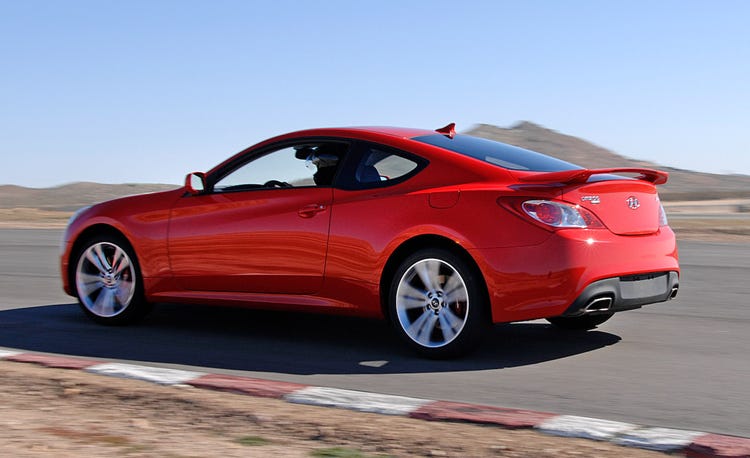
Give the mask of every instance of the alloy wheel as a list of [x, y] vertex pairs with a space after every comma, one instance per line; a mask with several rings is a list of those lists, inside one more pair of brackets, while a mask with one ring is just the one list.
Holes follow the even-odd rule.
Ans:
[[406, 270], [399, 282], [396, 292], [396, 312], [399, 323], [407, 336], [420, 346], [430, 348], [438, 348], [449, 344], [459, 336], [465, 326], [469, 313], [469, 296], [467, 287], [459, 272], [451, 265], [443, 260], [432, 258], [418, 260]]
[[126, 251], [116, 244], [109, 242], [99, 242], [93, 244], [84, 250], [79, 259], [76, 269], [75, 281], [80, 301], [85, 308], [96, 316], [105, 318], [115, 317], [125, 311], [132, 302], [136, 289], [136, 278], [134, 265]]

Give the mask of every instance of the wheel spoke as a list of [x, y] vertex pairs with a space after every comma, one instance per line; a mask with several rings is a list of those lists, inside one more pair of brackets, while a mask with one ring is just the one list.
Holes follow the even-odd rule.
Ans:
[[406, 330], [409, 335], [415, 336], [418, 332], [421, 327], [424, 323], [429, 317], [432, 313], [428, 311], [424, 311], [419, 317], [410, 324]]
[[404, 308], [406, 310], [417, 309], [425, 307], [425, 300], [417, 298], [409, 297], [399, 297], [399, 306]]
[[450, 308], [446, 307], [441, 310], [440, 314], [445, 320], [448, 323], [449, 327], [455, 331], [461, 329], [464, 322], [464, 318], [458, 317]]
[[107, 268], [103, 265], [98, 256], [92, 249], [86, 250], [85, 256], [89, 263], [93, 265], [99, 272], [103, 274], [107, 274]]
[[456, 330], [451, 324], [448, 318], [446, 313], [443, 313], [448, 309], [443, 309], [438, 316], [441, 330], [443, 335], [443, 338], [445, 342], [451, 341], [456, 335]]
[[401, 284], [400, 283], [398, 291], [401, 296], [406, 296], [414, 298], [420, 298], [424, 299], [427, 295], [428, 291], [414, 287], [415, 286], [405, 282]]
[[79, 273], [77, 277], [79, 285], [87, 285], [96, 284], [101, 282], [101, 277], [95, 275], [84, 273]]
[[[92, 278], [92, 280], [88, 281], [79, 281], [77, 285], [82, 298], [87, 298], [97, 291], [102, 290], [103, 286], [98, 277], [88, 275]], [[89, 299], [81, 299], [84, 300], [91, 300]]]
[[440, 286], [438, 281], [440, 262], [433, 260], [425, 260], [413, 266], [419, 276], [425, 288], [429, 290], [437, 290]]
[[110, 316], [114, 314], [114, 295], [111, 289], [107, 288], [102, 288], [97, 298], [92, 307], [92, 311], [96, 313], [101, 316]]
[[115, 253], [113, 259], [112, 265], [113, 275], [117, 276], [124, 270], [130, 266], [129, 261], [123, 250], [116, 246]]
[[438, 321], [439, 316], [433, 313], [429, 313], [429, 315], [427, 319], [419, 329], [419, 335], [417, 336], [417, 340], [420, 344], [425, 345], [429, 345], [433, 331]]
[[96, 256], [99, 261], [99, 265], [103, 267], [106, 272], [111, 271], [111, 266], [107, 259], [107, 258], [103, 251], [103, 244], [98, 244], [94, 246], [94, 251]]
[[466, 300], [466, 289], [464, 284], [462, 280], [454, 271], [449, 278], [444, 287], [444, 292], [447, 302], [464, 301]]
[[420, 308], [425, 306], [426, 291], [418, 289], [409, 284], [403, 283], [398, 287], [398, 297], [399, 305], [408, 310], [409, 309]]
[[425, 311], [413, 322], [411, 324], [406, 331], [414, 340], [423, 345], [428, 345], [431, 335], [438, 317], [431, 311]]
[[115, 296], [119, 304], [123, 306], [127, 306], [131, 296], [132, 288], [132, 282], [128, 281], [120, 281], [120, 282], [116, 291]]

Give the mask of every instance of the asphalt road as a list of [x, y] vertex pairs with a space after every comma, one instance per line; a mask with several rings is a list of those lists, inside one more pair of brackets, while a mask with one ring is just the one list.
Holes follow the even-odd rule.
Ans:
[[680, 296], [675, 301], [617, 315], [598, 329], [581, 335], [559, 331], [540, 321], [496, 326], [480, 351], [461, 360], [442, 362], [421, 360], [404, 349], [385, 323], [358, 319], [192, 306], [159, 305], [143, 324], [120, 328], [101, 327], [87, 320], [71, 299], [61, 291], [58, 275], [59, 230], [0, 230], [0, 347], [110, 359], [181, 368], [206, 368], [212, 372], [237, 374], [334, 387], [530, 409], [750, 437], [750, 307], [746, 298], [750, 290], [750, 244], [680, 243], [683, 272]]

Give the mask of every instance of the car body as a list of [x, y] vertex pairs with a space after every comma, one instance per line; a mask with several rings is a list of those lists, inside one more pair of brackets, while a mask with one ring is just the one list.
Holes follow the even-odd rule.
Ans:
[[667, 173], [645, 169], [590, 170], [517, 147], [456, 133], [452, 124], [436, 131], [386, 127], [325, 128], [300, 131], [272, 138], [240, 152], [206, 173], [189, 173], [184, 187], [169, 191], [120, 198], [83, 209], [72, 217], [64, 236], [61, 268], [64, 291], [79, 298], [82, 308], [92, 319], [109, 325], [130, 322], [144, 315], [150, 304], [161, 302], [208, 304], [333, 313], [389, 319], [406, 342], [426, 357], [459, 356], [476, 345], [489, 324], [545, 318], [565, 328], [591, 329], [614, 313], [673, 298], [680, 284], [676, 239], [666, 220], [655, 186], [666, 181]]

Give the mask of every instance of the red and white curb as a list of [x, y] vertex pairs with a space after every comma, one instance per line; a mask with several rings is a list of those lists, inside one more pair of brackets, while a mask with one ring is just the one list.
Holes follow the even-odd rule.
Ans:
[[274, 398], [296, 403], [339, 408], [390, 415], [406, 416], [424, 420], [465, 422], [494, 425], [512, 429], [527, 428], [553, 435], [605, 441], [628, 447], [634, 447], [681, 455], [692, 458], [750, 458], [750, 438], [739, 437], [639, 425], [599, 419], [542, 412], [434, 400], [322, 387], [236, 376], [141, 365], [104, 362], [75, 357], [32, 353], [9, 349], [0, 349], [0, 360], [38, 364], [42, 366], [86, 371], [95, 374], [140, 380], [165, 385], [187, 385], [199, 388], [226, 391], [253, 396]]
[[341, 389], [310, 386], [284, 396], [285, 400], [296, 403], [334, 407], [381, 414], [406, 416], [432, 401], [422, 399]]

